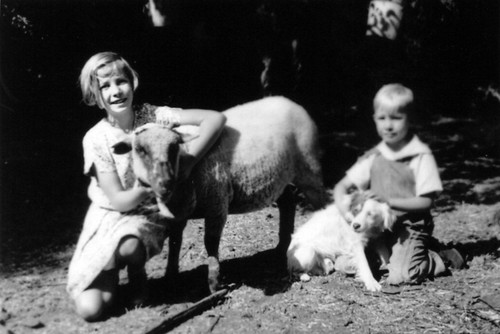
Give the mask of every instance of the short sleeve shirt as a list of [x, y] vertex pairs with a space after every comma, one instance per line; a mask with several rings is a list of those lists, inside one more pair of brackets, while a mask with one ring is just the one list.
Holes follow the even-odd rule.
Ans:
[[420, 196], [434, 192], [438, 193], [442, 191], [442, 185], [437, 164], [433, 155], [430, 149], [426, 144], [422, 143], [418, 137], [414, 136], [408, 144], [404, 148], [397, 152], [392, 151], [383, 141], [373, 149], [362, 157], [348, 170], [346, 174], [349, 180], [355, 184], [360, 189], [365, 190], [369, 188], [370, 184], [370, 173], [376, 154], [380, 153], [386, 160], [396, 161], [409, 159], [408, 167], [412, 170], [415, 180], [415, 190], [416, 196]]
[[[99, 185], [94, 168], [100, 172], [111, 173], [116, 173], [124, 189], [131, 189], [136, 179], [132, 167], [132, 157], [131, 153], [122, 154], [118, 155], [113, 152], [113, 145], [121, 141], [127, 134], [122, 130], [114, 126], [104, 117], [86, 133], [83, 139], [84, 165], [84, 174], [91, 177], [88, 193], [89, 198], [95, 203], [107, 209], [113, 209], [107, 197]], [[180, 109], [165, 107], [158, 107], [146, 104], [134, 108], [135, 117], [134, 128], [136, 128], [147, 123], [156, 122], [164, 124], [169, 123], [179, 124], [180, 120]]]

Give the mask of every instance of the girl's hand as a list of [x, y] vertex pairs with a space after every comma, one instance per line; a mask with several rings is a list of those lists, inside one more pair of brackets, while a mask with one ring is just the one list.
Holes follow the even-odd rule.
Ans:
[[167, 120], [161, 120], [163, 121], [159, 121], [158, 124], [160, 124], [160, 125], [169, 129], [173, 129], [175, 127], [179, 126], [178, 124], [171, 122], [170, 122]]
[[100, 172], [97, 168], [98, 181], [101, 188], [105, 193], [114, 209], [121, 212], [125, 212], [134, 209], [152, 193], [152, 189], [141, 185], [137, 179], [136, 179], [132, 188], [125, 190], [122, 185], [120, 180], [116, 172], [111, 173], [109, 172]]
[[144, 186], [139, 180], [140, 179], [136, 179], [133, 186], [133, 189], [137, 191], [142, 192], [145, 194], [149, 195], [153, 193], [153, 191], [151, 187]]
[[168, 128], [171, 129], [175, 127], [178, 127], [180, 124], [178, 118], [176, 121], [174, 117], [165, 117], [165, 109], [167, 113], [173, 109], [175, 109], [176, 108], [164, 107], [159, 107], [157, 110], [157, 114], [156, 123]]

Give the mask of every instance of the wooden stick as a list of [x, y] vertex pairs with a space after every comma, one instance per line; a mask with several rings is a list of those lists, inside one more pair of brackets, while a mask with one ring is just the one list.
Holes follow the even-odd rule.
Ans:
[[156, 327], [145, 333], [148, 334], [161, 334], [166, 333], [174, 328], [191, 317], [196, 315], [215, 303], [215, 302], [223, 297], [228, 293], [229, 289], [222, 289], [208, 296], [192, 305], [186, 309], [179, 312], [169, 317], [161, 323]]

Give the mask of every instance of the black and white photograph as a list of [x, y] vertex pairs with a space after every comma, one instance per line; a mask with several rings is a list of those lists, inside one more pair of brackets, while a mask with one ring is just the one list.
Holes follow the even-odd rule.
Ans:
[[163, 334], [234, 333], [250, 334], [349, 333], [500, 333], [500, 2], [485, 0], [0, 0], [0, 334], [113, 333]]

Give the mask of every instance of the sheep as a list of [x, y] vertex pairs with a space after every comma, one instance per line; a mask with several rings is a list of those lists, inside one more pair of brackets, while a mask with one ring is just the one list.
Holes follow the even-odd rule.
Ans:
[[211, 292], [216, 291], [219, 285], [219, 245], [223, 228], [228, 214], [239, 214], [260, 210], [276, 201], [280, 214], [278, 251], [285, 256], [294, 229], [295, 199], [290, 184], [297, 187], [315, 209], [323, 208], [328, 201], [322, 178], [322, 172], [319, 159], [320, 151], [317, 139], [317, 127], [304, 108], [284, 97], [269, 97], [233, 107], [223, 112], [227, 119], [226, 125], [219, 139], [201, 161], [196, 165], [188, 179], [180, 183], [176, 181], [179, 149], [189, 150], [189, 141], [196, 133], [182, 133], [183, 127], [172, 129], [155, 124], [147, 124], [137, 129], [132, 137], [115, 145], [115, 153], [132, 151], [133, 167], [137, 177], [143, 184], [150, 185], [156, 195], [161, 214], [169, 219], [169, 250], [168, 263], [165, 277], [177, 277], [180, 250], [183, 230], [189, 218], [204, 218], [205, 226], [204, 242], [208, 257], [208, 284]]

